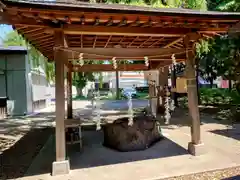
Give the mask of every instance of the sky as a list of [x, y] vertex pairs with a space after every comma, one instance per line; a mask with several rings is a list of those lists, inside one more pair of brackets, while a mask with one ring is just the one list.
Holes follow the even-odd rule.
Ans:
[[4, 39], [5, 35], [13, 30], [12, 27], [12, 26], [0, 24], [0, 44], [2, 44], [2, 39]]

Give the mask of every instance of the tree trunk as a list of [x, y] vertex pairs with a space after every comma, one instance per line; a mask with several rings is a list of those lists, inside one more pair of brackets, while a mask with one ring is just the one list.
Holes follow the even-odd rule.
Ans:
[[210, 79], [210, 88], [213, 88], [213, 79]]
[[82, 88], [76, 87], [77, 95], [79, 97], [83, 96]]
[[119, 71], [116, 71], [116, 98], [117, 100], [120, 99], [119, 88]]
[[233, 90], [232, 89], [232, 80], [228, 80], [229, 84], [229, 91]]

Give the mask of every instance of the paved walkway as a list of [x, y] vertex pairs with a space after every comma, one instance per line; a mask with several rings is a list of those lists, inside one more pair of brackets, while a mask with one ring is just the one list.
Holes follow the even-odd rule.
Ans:
[[[101, 145], [102, 141], [102, 132], [88, 131], [83, 133], [84, 141], [84, 148], [82, 152], [78, 152], [78, 147], [68, 147], [68, 154], [70, 161], [72, 172], [68, 175], [58, 176], [54, 177], [50, 176], [51, 167], [51, 163], [54, 159], [54, 138], [50, 139], [45, 147], [33, 163], [23, 180], [60, 180], [64, 179], [69, 180], [79, 180], [77, 179], [89, 180], [155, 180], [168, 177], [200, 172], [230, 167], [240, 165], [240, 125], [230, 129], [225, 125], [220, 124], [207, 116], [202, 117], [203, 125], [201, 126], [202, 134], [202, 139], [205, 145], [206, 154], [201, 156], [195, 157], [187, 153], [187, 145], [190, 140], [189, 118], [181, 111], [174, 115], [170, 126], [163, 126], [163, 132], [166, 138], [145, 151], [140, 151], [121, 153], [106, 148]], [[88, 102], [81, 102], [85, 109], [89, 106]], [[79, 103], [75, 103], [74, 107], [81, 108]], [[120, 103], [121, 108], [125, 102]], [[145, 103], [141, 101], [140, 105]], [[110, 105], [111, 107], [117, 108]]]

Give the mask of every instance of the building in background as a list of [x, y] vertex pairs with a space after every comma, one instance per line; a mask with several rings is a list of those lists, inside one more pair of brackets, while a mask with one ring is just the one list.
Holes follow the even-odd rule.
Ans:
[[32, 68], [31, 62], [28, 58], [27, 49], [23, 47], [12, 46], [6, 47], [0, 46], [0, 97], [8, 97], [8, 103], [7, 107], [9, 115], [24, 115], [32, 113], [40, 109], [45, 107], [49, 104], [51, 97], [51, 91], [45, 73], [44, 67]]
[[[123, 72], [119, 72], [119, 88], [139, 87], [147, 86], [147, 82], [144, 77], [144, 73], [142, 72], [127, 72], [121, 71]], [[116, 87], [116, 73], [114, 72], [110, 72], [111, 75], [109, 79], [110, 87], [110, 89], [115, 89]]]

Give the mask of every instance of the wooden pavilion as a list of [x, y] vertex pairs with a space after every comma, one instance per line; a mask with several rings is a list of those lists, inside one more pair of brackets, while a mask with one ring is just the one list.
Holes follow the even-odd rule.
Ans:
[[[68, 71], [68, 118], [72, 118], [71, 77], [71, 72], [76, 71], [117, 71], [110, 65], [73, 65], [71, 61], [78, 60], [80, 53], [84, 60], [110, 60], [114, 57], [118, 62], [125, 59], [137, 61], [142, 60], [147, 56], [149, 60], [149, 65], [141, 64], [123, 65], [119, 65], [117, 69], [119, 71], [159, 70], [164, 67], [168, 70], [168, 65], [172, 64], [171, 56], [174, 54], [177, 62], [182, 61], [186, 61], [186, 71], [189, 111], [192, 119], [191, 134], [191, 141], [189, 144], [189, 152], [194, 155], [198, 155], [202, 153], [203, 149], [203, 144], [200, 137], [200, 123], [195, 75], [194, 47], [194, 43], [202, 38], [207, 38], [227, 32], [229, 28], [240, 22], [240, 13], [231, 13], [199, 11], [187, 9], [171, 9], [143, 7], [120, 5], [94, 4], [70, 0], [44, 1], [39, 0], [29, 1], [12, 1], [0, 0], [0, 14], [1, 22], [5, 24], [10, 24], [25, 38], [46, 57], [51, 61], [55, 61], [56, 69], [56, 160], [53, 164], [53, 175], [69, 173], [69, 162], [66, 158], [65, 125], [64, 101], [64, 73]], [[163, 71], [159, 71], [159, 84], [166, 85], [166, 76]]]

